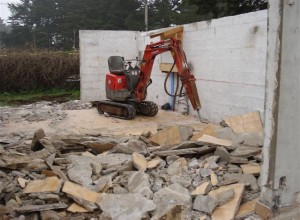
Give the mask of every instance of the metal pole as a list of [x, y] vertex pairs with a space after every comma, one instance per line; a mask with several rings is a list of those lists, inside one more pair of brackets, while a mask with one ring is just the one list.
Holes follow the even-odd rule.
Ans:
[[145, 0], [145, 31], [148, 31], [148, 0]]

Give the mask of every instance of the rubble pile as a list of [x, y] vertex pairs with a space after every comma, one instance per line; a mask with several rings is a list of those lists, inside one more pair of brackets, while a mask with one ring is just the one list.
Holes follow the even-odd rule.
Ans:
[[23, 105], [20, 107], [0, 107], [0, 125], [8, 124], [6, 123], [11, 122], [19, 123], [23, 121], [33, 122], [40, 121], [44, 121], [50, 119], [54, 122], [61, 121], [67, 117], [65, 110], [76, 110], [87, 109], [92, 107], [91, 103], [87, 102], [83, 102], [79, 100], [73, 100], [61, 104], [57, 103], [50, 102], [44, 101], [31, 104], [27, 105]]
[[191, 126], [177, 126], [161, 127], [156, 134], [144, 133], [139, 136], [122, 137], [118, 136], [57, 136], [47, 137], [42, 129], [36, 131], [31, 141], [22, 136], [18, 140], [18, 145], [0, 139], [0, 215], [4, 219], [109, 219], [115, 220], [124, 219], [202, 219], [224, 220], [229, 219], [242, 219], [253, 212], [255, 203], [259, 195], [260, 189], [259, 184], [262, 138], [261, 134], [245, 132], [236, 133], [229, 127], [223, 127], [216, 129], [209, 126], [197, 133]]

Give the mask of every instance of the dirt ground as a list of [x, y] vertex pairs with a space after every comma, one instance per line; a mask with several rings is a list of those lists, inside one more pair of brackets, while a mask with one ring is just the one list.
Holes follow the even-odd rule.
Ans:
[[[183, 115], [177, 112], [166, 111], [160, 110], [157, 116], [151, 118], [142, 116], [138, 116], [132, 120], [123, 120], [110, 117], [106, 117], [103, 115], [99, 115], [96, 108], [88, 108], [90, 109], [70, 110], [64, 110], [65, 117], [61, 120], [57, 121], [53, 123], [54, 116], [41, 120], [9, 120], [0, 127], [0, 136], [4, 136], [12, 133], [31, 134], [39, 128], [43, 128], [48, 135], [87, 134], [96, 135], [100, 134], [105, 135], [138, 135], [144, 132], [150, 131], [155, 134], [158, 126], [163, 126], [173, 124], [192, 125], [196, 130], [200, 130], [207, 124], [203, 124], [195, 117]], [[14, 114], [16, 115], [25, 110], [21, 107], [15, 109]]]

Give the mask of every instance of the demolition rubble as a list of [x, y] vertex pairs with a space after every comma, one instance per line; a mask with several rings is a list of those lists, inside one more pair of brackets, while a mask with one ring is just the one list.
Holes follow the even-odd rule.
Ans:
[[145, 132], [140, 135], [125, 136], [101, 135], [59, 135], [47, 136], [42, 128], [37, 130], [30, 139], [22, 136], [17, 138], [0, 138], [0, 216], [4, 219], [109, 219], [117, 220], [122, 219], [170, 219], [212, 219], [216, 220], [245, 219], [254, 212], [254, 208], [260, 192], [259, 182], [262, 144], [261, 124], [257, 130], [257, 121], [236, 125], [237, 120], [233, 118], [224, 121], [222, 126], [207, 125], [204, 129], [196, 130], [190, 126], [183, 125], [159, 126], [157, 133]]

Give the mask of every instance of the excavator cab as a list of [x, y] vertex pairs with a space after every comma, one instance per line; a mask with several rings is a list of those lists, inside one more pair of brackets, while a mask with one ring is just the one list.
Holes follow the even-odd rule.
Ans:
[[109, 72], [106, 76], [106, 98], [116, 101], [125, 101], [128, 99], [133, 98], [134, 92], [135, 89], [139, 80], [140, 72], [139, 68], [137, 66], [133, 67], [131, 65], [132, 61], [125, 61], [123, 57], [119, 56], [110, 56], [108, 59]]

